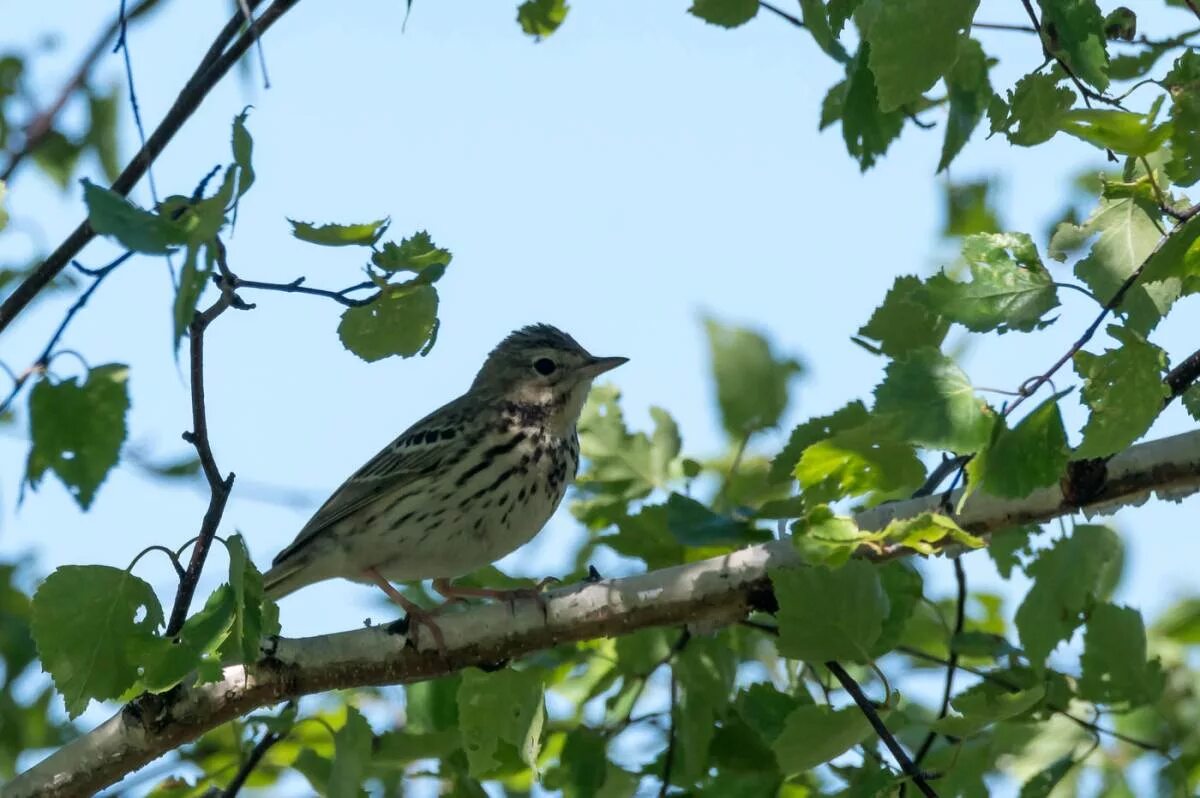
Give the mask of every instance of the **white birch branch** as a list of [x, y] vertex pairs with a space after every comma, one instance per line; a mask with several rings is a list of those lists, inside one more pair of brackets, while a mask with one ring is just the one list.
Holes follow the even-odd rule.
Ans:
[[[768, 570], [801, 565], [790, 540], [777, 540], [709, 559], [626, 578], [569, 586], [549, 593], [545, 618], [534, 603], [451, 608], [438, 620], [448, 646], [444, 657], [432, 650], [407, 647], [405, 638], [377, 627], [303, 639], [278, 639], [256, 664], [226, 667], [222, 681], [137, 699], [91, 732], [66, 745], [7, 784], [0, 793], [5, 797], [90, 795], [210, 729], [249, 712], [294, 697], [342, 688], [414, 683], [471, 666], [500, 667], [511, 660], [564, 643], [625, 634], [642, 628], [699, 622], [710, 625], [733, 624], [755, 609], [774, 609]], [[974, 534], [992, 533], [1020, 523], [1042, 521], [1081, 510], [1090, 515], [1144, 503], [1153, 494], [1175, 502], [1200, 490], [1200, 430], [1135, 446], [1111, 460], [1100, 493], [1079, 508], [1066, 501], [1059, 487], [1040, 490], [1022, 500], [1008, 501], [977, 493], [968, 499], [957, 521]], [[935, 496], [888, 504], [856, 516], [863, 529], [880, 529], [890, 521], [940, 509], [941, 497]], [[901, 556], [908, 551], [894, 551], [884, 556]]]

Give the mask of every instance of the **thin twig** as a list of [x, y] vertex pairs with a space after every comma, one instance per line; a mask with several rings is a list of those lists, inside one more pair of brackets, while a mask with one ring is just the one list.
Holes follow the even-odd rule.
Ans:
[[108, 44], [123, 26], [123, 22], [138, 18], [158, 4], [159, 0], [143, 0], [126, 13], [113, 19], [87, 51], [75, 71], [49, 105], [26, 125], [24, 139], [21, 148], [12, 154], [0, 175], [0, 181], [9, 181], [17, 168], [30, 154], [40, 146], [52, 131], [56, 118], [73, 95], [85, 85], [93, 67], [106, 52]]
[[220, 794], [221, 798], [234, 798], [243, 786], [250, 775], [260, 762], [270, 748], [285, 736], [268, 730], [251, 751], [246, 760], [242, 762], [233, 778]]
[[759, 5], [795, 26], [802, 28], [806, 27], [803, 21], [799, 18], [791, 14], [764, 0], [760, 0]]
[[[183, 437], [196, 448], [203, 472], [210, 486], [210, 498], [188, 566], [179, 586], [166, 632], [167, 637], [175, 636], [182, 627], [209, 551], [234, 482], [235, 475], [231, 472], [223, 479], [215, 461], [209, 438], [206, 413], [204, 381], [204, 334], [206, 329], [219, 315], [239, 301], [233, 291], [224, 289], [212, 306], [202, 312], [196, 313], [189, 326], [192, 430]], [[214, 239], [214, 247], [217, 260], [225, 267], [225, 250], [219, 239]]]
[[[226, 49], [227, 37], [239, 28], [243, 19], [241, 9], [237, 9], [233, 18], [222, 31], [159, 125], [113, 184], [112, 191], [126, 196], [212, 89], [255, 41], [300, 0], [275, 0], [256, 21]], [[63, 269], [96, 234], [86, 219], [0, 304], [0, 333], [4, 330], [48, 283]]]
[[1038, 33], [1037, 29], [1031, 26], [1026, 25], [1003, 23], [997, 23], [977, 22], [972, 22], [972, 27], [980, 29], [1018, 32], [1029, 33]]
[[858, 684], [840, 664], [833, 660], [824, 664], [846, 690], [866, 717], [880, 739], [889, 750], [901, 769], [922, 794], [930, 798], [937, 798], [937, 794], [929, 784], [926, 776], [912, 760], [880, 718], [875, 706], [865, 695]]
[[[1091, 107], [1089, 100], [1093, 100], [1121, 108], [1120, 102], [1101, 93], [1095, 92], [1084, 85], [1071, 68], [1062, 58], [1050, 51], [1046, 36], [1039, 20], [1032, 6], [1031, 0], [1020, 0], [1042, 44], [1043, 52], [1046, 58], [1054, 60], [1063, 70], [1073, 82], [1081, 94], [1086, 106]], [[1109, 154], [1111, 160], [1116, 160], [1110, 149]]]
[[301, 293], [329, 298], [348, 307], [357, 307], [369, 304], [375, 300], [377, 293], [361, 299], [349, 298], [347, 294], [377, 286], [369, 280], [338, 291], [313, 288], [303, 285], [306, 278], [300, 277], [289, 283], [274, 283], [250, 280], [234, 277], [234, 287], [238, 289], [243, 288], [278, 291], [288, 293]]
[[[1069, 720], [1077, 725], [1094, 733], [1108, 736], [1147, 751], [1165, 754], [1166, 748], [1124, 734], [1071, 714], [1065, 707], [1057, 706], [1048, 702], [1047, 708]], [[1025, 688], [996, 674], [980, 669], [960, 664], [957, 668], [1012, 692], [1019, 692]], [[948, 659], [912, 647], [900, 645], [895, 650], [908, 656], [935, 664], [948, 665]]]
[[665, 754], [661, 786], [657, 798], [665, 798], [669, 790], [675, 754], [676, 742], [676, 720], [675, 716], [677, 708], [677, 681], [674, 668], [672, 668], [670, 683], [670, 708], [671, 718], [668, 731], [668, 744]]
[[28, 368], [17, 377], [9, 393], [0, 405], [0, 414], [6, 411], [30, 377], [45, 370], [52, 357], [54, 348], [62, 337], [73, 318], [88, 302], [105, 277], [136, 253], [126, 252], [104, 267], [96, 270], [88, 270], [95, 278], [91, 285], [79, 296], [69, 309], [40, 354]]
[[1168, 404], [1188, 390], [1200, 377], [1200, 349], [1182, 361], [1167, 374], [1165, 382], [1170, 390], [1170, 395], [1164, 400], [1164, 404]]
[[[130, 49], [128, 44], [127, 27], [126, 0], [121, 0], [119, 14], [119, 35], [113, 50], [114, 53], [120, 51], [123, 55], [131, 109], [139, 137], [140, 146], [145, 149], [146, 143], [145, 131], [136, 94]], [[147, 171], [148, 184], [154, 204], [158, 205], [159, 199], [152, 170], [148, 164]]]
[[[967, 596], [967, 587], [965, 571], [959, 556], [953, 559], [957, 590], [955, 608], [955, 620], [952, 639], [949, 643], [950, 654], [946, 664], [946, 674], [942, 702], [937, 716], [939, 720], [948, 716], [953, 690], [955, 674], [959, 663], [959, 653], [954, 647], [954, 638], [962, 634], [965, 623], [965, 607]], [[919, 766], [931, 749], [938, 735], [932, 729], [924, 739], [915, 756], [915, 763]]]

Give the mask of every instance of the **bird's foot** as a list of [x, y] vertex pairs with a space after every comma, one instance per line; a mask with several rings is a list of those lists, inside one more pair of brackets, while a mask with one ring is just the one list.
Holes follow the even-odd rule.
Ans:
[[543, 591], [548, 587], [562, 582], [554, 577], [548, 577], [538, 581], [534, 586], [506, 589], [484, 588], [452, 585], [449, 579], [437, 579], [433, 581], [433, 588], [449, 602], [464, 601], [469, 598], [487, 598], [499, 601], [507, 601], [515, 614], [515, 600], [522, 599], [533, 599], [538, 605], [545, 618], [547, 614], [547, 602]]
[[424, 609], [405, 597], [373, 568], [364, 571], [364, 575], [377, 585], [394, 602], [404, 609], [406, 616], [387, 626], [387, 632], [403, 634], [412, 642], [414, 648], [419, 649], [419, 627], [424, 627], [429, 630], [438, 651], [443, 657], [447, 654], [447, 648], [442, 631], [434, 619], [434, 612]]

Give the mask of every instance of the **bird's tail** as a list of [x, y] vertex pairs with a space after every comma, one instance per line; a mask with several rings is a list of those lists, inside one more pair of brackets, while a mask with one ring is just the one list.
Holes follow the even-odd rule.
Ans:
[[270, 568], [263, 576], [265, 596], [273, 600], [277, 600], [309, 584], [313, 581], [305, 571], [304, 563], [283, 561]]

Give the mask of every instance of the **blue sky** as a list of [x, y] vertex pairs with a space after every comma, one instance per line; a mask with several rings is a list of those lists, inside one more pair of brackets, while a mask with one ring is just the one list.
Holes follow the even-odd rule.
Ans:
[[[840, 75], [806, 34], [765, 13], [738, 31], [714, 29], [685, 14], [687, 3], [577, 2], [560, 32], [538, 45], [519, 32], [513, 4], [417, 3], [403, 34], [404, 2], [307, 0], [270, 31], [264, 46], [273, 86], [264, 92], [255, 67], [222, 83], [155, 165], [159, 193], [187, 193], [208, 169], [228, 160], [229, 121], [249, 102], [258, 181], [241, 205], [236, 233], [228, 241], [230, 264], [243, 278], [285, 281], [304, 274], [312, 285], [339, 288], [359, 280], [359, 253], [314, 247], [291, 239], [286, 218], [350, 222], [391, 216], [396, 235], [425, 228], [456, 257], [441, 284], [441, 336], [430, 357], [366, 364], [342, 349], [335, 332], [341, 308], [323, 299], [262, 294], [255, 312], [226, 314], [209, 333], [209, 419], [218, 464], [245, 480], [299, 488], [318, 500], [405, 426], [465, 389], [487, 350], [511, 329], [537, 320], [561, 325], [595, 353], [627, 355], [632, 361], [614, 374], [633, 425], [645, 425], [650, 404], [667, 407], [680, 423], [688, 453], [714, 452], [722, 445], [701, 325], [703, 315], [767, 330], [778, 347], [809, 365], [783, 427], [870, 394], [885, 363], [849, 342], [898, 273], [926, 274], [954, 257], [938, 240], [945, 176], [933, 175], [943, 133], [909, 128], [875, 169], [863, 175], [846, 153], [838, 128], [817, 132], [820, 100]], [[124, 564], [151, 542], [176, 545], [196, 533], [206, 500], [200, 492], [151, 484], [127, 467], [111, 474], [90, 513], [82, 514], [52, 477], [15, 508], [27, 444], [0, 438], [0, 558], [31, 552], [41, 573], [67, 563]], [[130, 440], [164, 456], [185, 452], [179, 433], [189, 427], [187, 386], [171, 355], [169, 282], [163, 261], [140, 257], [113, 274], [62, 342], [96, 364], [117, 361], [131, 364]], [[980, 132], [951, 170], [956, 182], [990, 175], [998, 181], [1002, 219], [1045, 243], [1046, 223], [1067, 198], [1063, 176], [1103, 161], [1093, 149], [1063, 135], [1038, 150], [1017, 150]], [[1123, 513], [1116, 522], [1130, 548], [1120, 600], [1157, 612], [1194, 586], [1196, 500]], [[179, 2], [130, 31], [138, 94], [148, 129], [157, 123], [227, 14], [226, 5]], [[10, 8], [0, 43], [26, 50], [34, 32], [58, 34], [57, 50], [37, 57], [34, 89], [55, 90], [116, 4], [53, 2]], [[1061, 320], [1042, 334], [981, 341], [964, 361], [976, 385], [1012, 388], [1053, 361], [1093, 318], [1085, 299], [1067, 292]], [[79, 188], [60, 191], [27, 169], [10, 185], [9, 210], [24, 225], [0, 237], [0, 257], [16, 259], [30, 250], [29, 230], [48, 249], [83, 217]], [[313, 634], [353, 627], [381, 606], [369, 588], [328, 582], [286, 599], [281, 608], [287, 634]], [[261, 566], [293, 537], [313, 507], [287, 509], [242, 498], [236, 488], [221, 531], [242, 531]], [[573, 524], [564, 510], [532, 545], [503, 562], [507, 571], [539, 576], [564, 571]], [[40, 349], [69, 299], [46, 300], [4, 338], [0, 359], [22, 369]], [[992, 82], [1001, 88], [1041, 61], [1032, 36], [982, 31], [987, 52], [1002, 59]], [[1178, 360], [1196, 347], [1183, 319], [1197, 310], [1194, 296], [1152, 338]], [[174, 579], [166, 562], [149, 556], [138, 568], [169, 604]], [[1173, 33], [1188, 21], [1176, 11], [1147, 12], [1139, 27], [1150, 35]], [[1016, 3], [983, 2], [978, 20], [1015, 22]], [[984, 553], [967, 558], [974, 585], [998, 584]], [[1173, 407], [1151, 433], [1155, 437], [1189, 428], [1187, 416]], [[106, 241], [86, 249], [82, 261], [100, 266], [118, 251]], [[935, 561], [926, 570], [936, 591], [947, 586], [950, 564]], [[122, 153], [133, 154], [137, 135], [123, 105]], [[224, 563], [216, 554], [198, 596], [220, 582]], [[114, 55], [98, 69], [107, 80], [123, 80]], [[780, 437], [763, 436], [755, 445], [770, 452]], [[1069, 412], [1068, 427], [1078, 431], [1084, 416]], [[133, 193], [148, 204], [145, 181]]]

